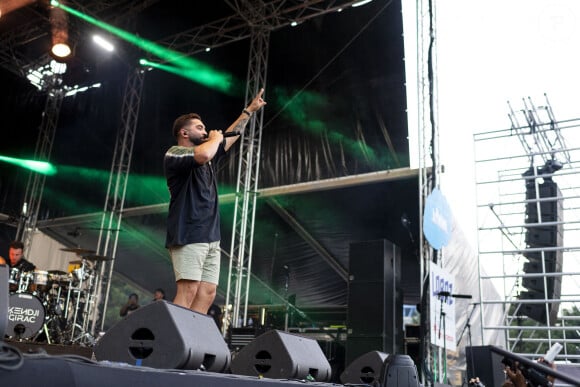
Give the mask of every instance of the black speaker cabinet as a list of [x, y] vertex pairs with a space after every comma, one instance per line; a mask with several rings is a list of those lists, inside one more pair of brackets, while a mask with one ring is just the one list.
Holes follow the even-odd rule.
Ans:
[[472, 378], [479, 377], [480, 381], [486, 386], [501, 386], [505, 381], [506, 377], [503, 371], [504, 367], [502, 363], [503, 356], [497, 353], [492, 351], [490, 346], [466, 346], [467, 378]]
[[360, 356], [347, 366], [340, 376], [341, 383], [346, 384], [358, 385], [362, 384], [367, 385], [378, 385], [374, 383], [380, 383], [381, 372], [383, 368], [384, 362], [388, 355], [386, 353], [378, 351], [371, 351]]
[[226, 343], [212, 317], [176, 305], [164, 300], [160, 300], [139, 308], [117, 323], [106, 332], [104, 336], [99, 339], [95, 346], [94, 353], [97, 360], [106, 360], [163, 369], [202, 369], [207, 371], [222, 372], [228, 370], [231, 359], [230, 353]]
[[6, 333], [7, 333], [6, 328], [8, 324], [8, 316], [9, 294], [9, 270], [8, 265], [0, 264], [0, 340], [3, 340]]
[[388, 353], [395, 353], [402, 352], [403, 342], [403, 304], [402, 291], [400, 286], [401, 276], [401, 255], [399, 247], [385, 239], [353, 243], [350, 245], [347, 324], [348, 332], [346, 347], [346, 365], [350, 364], [356, 358], [368, 352], [377, 351]]
[[331, 376], [331, 367], [321, 348], [316, 340], [277, 330], [269, 330], [257, 337], [251, 342], [242, 348], [238, 354], [233, 357], [231, 365], [231, 370], [233, 374], [279, 379], [307, 379], [312, 378], [317, 381], [328, 381]]

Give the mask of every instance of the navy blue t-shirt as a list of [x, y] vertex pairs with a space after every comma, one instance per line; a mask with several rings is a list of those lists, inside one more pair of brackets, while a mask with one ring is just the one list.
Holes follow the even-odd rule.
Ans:
[[166, 248], [194, 243], [208, 243], [220, 240], [220, 224], [217, 183], [212, 165], [226, 152], [221, 144], [212, 162], [201, 165], [194, 160], [195, 147], [172, 146], [166, 153], [164, 159], [164, 171], [170, 195], [169, 211], [167, 221]]

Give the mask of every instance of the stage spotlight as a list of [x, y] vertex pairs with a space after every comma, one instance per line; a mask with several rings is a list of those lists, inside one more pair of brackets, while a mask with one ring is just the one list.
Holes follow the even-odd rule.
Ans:
[[65, 11], [62, 9], [51, 5], [49, 10], [50, 14], [49, 20], [51, 25], [52, 43], [51, 54], [55, 60], [66, 60], [72, 53], [68, 40], [68, 19]]
[[390, 354], [385, 360], [381, 372], [381, 387], [420, 387], [420, 384], [416, 366], [409, 355], [399, 354]]
[[372, 2], [372, 0], [363, 0], [352, 4], [351, 7], [358, 7], [366, 4]]
[[93, 41], [99, 46], [105, 50], [109, 52], [113, 52], [115, 48], [113, 44], [103, 37], [99, 35], [93, 35]]

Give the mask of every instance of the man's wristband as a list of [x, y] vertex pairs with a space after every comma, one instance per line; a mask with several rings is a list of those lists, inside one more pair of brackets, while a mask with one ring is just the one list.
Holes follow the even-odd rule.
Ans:
[[247, 115], [249, 117], [251, 117], [252, 113], [247, 110], [248, 109], [243, 109], [242, 112], [243, 113]]

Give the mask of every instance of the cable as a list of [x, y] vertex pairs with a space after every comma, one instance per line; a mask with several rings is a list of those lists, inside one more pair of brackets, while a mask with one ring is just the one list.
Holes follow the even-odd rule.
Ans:
[[19, 349], [13, 346], [7, 344], [3, 342], [0, 342], [0, 369], [12, 371], [18, 369], [22, 366], [24, 361], [23, 356]]

